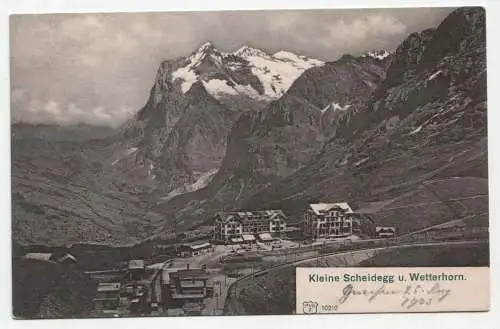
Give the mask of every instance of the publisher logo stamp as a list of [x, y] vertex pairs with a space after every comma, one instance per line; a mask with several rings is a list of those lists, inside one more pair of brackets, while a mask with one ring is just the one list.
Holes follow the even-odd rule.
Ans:
[[303, 307], [303, 313], [306, 314], [313, 314], [317, 313], [318, 309], [318, 303], [316, 302], [311, 301], [307, 301], [302, 303]]

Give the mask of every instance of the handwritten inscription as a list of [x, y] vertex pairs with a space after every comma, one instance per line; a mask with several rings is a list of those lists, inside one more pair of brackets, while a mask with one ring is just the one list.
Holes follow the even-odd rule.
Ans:
[[381, 299], [385, 296], [401, 296], [401, 301], [400, 306], [408, 310], [418, 306], [423, 307], [428, 306], [434, 303], [440, 303], [446, 299], [451, 293], [451, 289], [443, 288], [440, 283], [435, 283], [430, 288], [426, 288], [420, 284], [408, 285], [403, 289], [393, 289], [384, 284], [370, 289], [359, 288], [352, 284], [346, 285], [342, 290], [342, 295], [337, 298], [337, 305], [339, 306], [348, 302], [353, 301], [357, 298], [365, 298], [370, 304]]
[[448, 297], [451, 293], [451, 289], [446, 289], [441, 287], [440, 283], [436, 283], [429, 289], [424, 289], [421, 285], [412, 286], [408, 286], [404, 294], [404, 299], [401, 306], [409, 310], [416, 306], [428, 306], [434, 303], [440, 303]]

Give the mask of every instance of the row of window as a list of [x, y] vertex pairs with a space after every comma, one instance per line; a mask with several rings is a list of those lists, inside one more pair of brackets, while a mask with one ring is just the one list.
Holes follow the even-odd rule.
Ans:
[[245, 229], [255, 229], [257, 228], [262, 229], [266, 229], [270, 227], [283, 227], [287, 226], [284, 224], [276, 225], [271, 223], [271, 225], [267, 224], [257, 225], [228, 225], [223, 228], [218, 228], [219, 230], [223, 229], [226, 230]]
[[237, 223], [233, 224], [227, 224], [224, 226], [218, 226], [218, 228], [227, 227], [238, 227], [243, 226], [247, 227], [260, 226], [267, 226], [271, 224], [272, 225], [286, 225], [283, 223], [268, 222], [266, 223], [259, 223], [241, 224]]
[[348, 217], [321, 217], [323, 218], [318, 218], [306, 219], [305, 223], [318, 222], [333, 222], [337, 221], [339, 222], [343, 221], [350, 222], [352, 221], [352, 219]]
[[325, 224], [320, 224], [316, 226], [319, 228], [325, 228], [332, 227], [330, 228], [337, 227], [349, 227], [353, 226], [348, 223], [327, 223]]
[[[254, 219], [249, 219], [241, 222], [259, 223], [268, 222], [278, 222], [282, 223], [286, 222], [282, 219], [266, 219], [256, 218]], [[220, 222], [216, 222], [216, 225], [229, 225], [233, 223], [236, 224], [242, 223], [239, 221], [231, 221], [227, 223], [225, 223], [218, 221]]]
[[277, 232], [284, 231], [286, 227], [270, 227], [272, 228], [267, 228], [259, 230], [255, 228], [250, 230], [243, 230], [239, 229], [235, 230], [226, 230], [218, 234], [216, 234], [221, 236], [223, 235], [242, 234], [247, 233], [252, 234], [270, 232]]

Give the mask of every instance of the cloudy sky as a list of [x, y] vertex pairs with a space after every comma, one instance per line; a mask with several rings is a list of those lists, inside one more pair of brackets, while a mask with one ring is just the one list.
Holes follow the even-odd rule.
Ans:
[[372, 49], [394, 49], [410, 33], [437, 26], [452, 9], [448, 8], [421, 8], [417, 9], [387, 9], [290, 11], [147, 13], [79, 14], [11, 15], [11, 85], [12, 120], [36, 123], [54, 123], [63, 124], [82, 123], [117, 126], [133, 114], [145, 103], [160, 61], [186, 56], [206, 41], [211, 41], [220, 51], [233, 51], [246, 44], [272, 53], [283, 49], [327, 61], [335, 60], [345, 53], [356, 55]]

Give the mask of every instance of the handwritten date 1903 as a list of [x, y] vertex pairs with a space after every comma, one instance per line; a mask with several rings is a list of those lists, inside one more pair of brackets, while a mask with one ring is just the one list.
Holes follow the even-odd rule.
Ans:
[[424, 289], [421, 285], [411, 286], [412, 285], [407, 286], [403, 294], [403, 300], [401, 306], [409, 310], [417, 306], [428, 306], [434, 303], [439, 303], [448, 297], [451, 292], [451, 289], [442, 289], [438, 282], [429, 289]]

